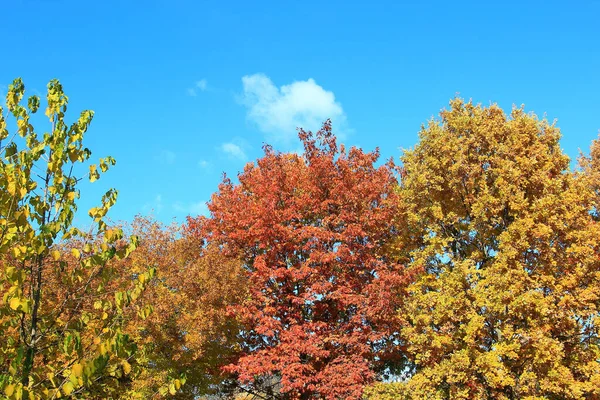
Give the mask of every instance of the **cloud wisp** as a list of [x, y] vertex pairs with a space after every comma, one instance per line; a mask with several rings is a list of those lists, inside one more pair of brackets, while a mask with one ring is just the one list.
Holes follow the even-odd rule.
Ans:
[[232, 142], [227, 142], [220, 145], [220, 150], [230, 157], [238, 160], [243, 161], [247, 160], [248, 158], [242, 146]]
[[173, 204], [173, 208], [176, 212], [188, 214], [193, 216], [200, 215], [204, 215], [204, 216], [208, 215], [208, 209], [207, 205], [205, 201], [198, 201], [200, 202], [184, 203], [180, 202], [176, 202]]
[[162, 150], [159, 155], [154, 158], [162, 164], [166, 164], [170, 165], [175, 163], [177, 157], [175, 152], [168, 150]]
[[189, 96], [196, 97], [198, 94], [198, 92], [203, 92], [207, 90], [208, 86], [207, 80], [206, 79], [202, 79], [196, 82], [195, 82], [194, 86], [187, 89], [187, 92]]
[[204, 169], [209, 169], [213, 166], [212, 165], [209, 161], [205, 160], [199, 160], [197, 164], [199, 168]]

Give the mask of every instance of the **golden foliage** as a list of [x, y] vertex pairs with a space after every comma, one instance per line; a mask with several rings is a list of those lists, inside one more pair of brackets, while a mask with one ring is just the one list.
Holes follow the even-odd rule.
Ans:
[[[590, 216], [596, 203], [588, 179], [569, 170], [569, 160], [559, 148], [560, 131], [555, 126], [515, 108], [508, 118], [498, 106], [483, 107], [454, 99], [449, 110], [441, 112], [441, 121], [432, 121], [421, 131], [419, 144], [403, 156], [403, 177], [400, 190], [406, 212], [398, 219], [406, 225], [391, 250], [396, 256], [410, 261], [408, 266], [425, 270], [411, 288], [401, 315], [409, 322], [402, 331], [414, 373], [405, 383], [378, 386], [370, 390], [372, 398], [386, 399], [392, 393], [412, 399], [547, 398], [578, 399], [600, 397], [600, 372], [598, 339], [600, 295], [600, 225]], [[591, 177], [598, 172], [596, 149], [592, 151]]]
[[170, 391], [169, 386], [178, 380], [186, 383], [175, 389], [175, 397], [182, 399], [193, 399], [200, 393], [209, 393], [228, 383], [226, 374], [221, 373], [220, 367], [229, 363], [238, 349], [238, 324], [228, 311], [228, 307], [240, 301], [246, 291], [245, 278], [239, 261], [225, 258], [217, 248], [205, 247], [192, 233], [183, 231], [175, 225], [165, 226], [148, 218], [137, 217], [130, 226], [123, 227], [141, 238], [138, 248], [120, 266], [124, 276], [138, 273], [149, 266], [156, 268], [157, 274], [143, 295], [142, 305], [152, 305], [152, 312], [146, 315], [143, 306], [130, 314], [127, 331], [135, 339], [144, 355], [144, 369], [133, 385], [136, 393], [143, 393], [143, 398], [164, 397]]

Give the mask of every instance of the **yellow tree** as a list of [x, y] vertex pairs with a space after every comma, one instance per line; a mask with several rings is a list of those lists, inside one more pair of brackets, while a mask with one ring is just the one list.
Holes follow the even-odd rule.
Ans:
[[600, 293], [600, 226], [592, 216], [596, 202], [589, 178], [569, 170], [569, 160], [559, 148], [560, 131], [557, 127], [516, 107], [508, 117], [496, 104], [486, 108], [454, 98], [447, 110], [421, 130], [418, 146], [402, 155], [403, 173], [400, 192], [405, 212], [398, 217], [401, 234], [389, 251], [421, 273], [409, 290], [410, 296], [401, 312], [407, 323], [401, 332], [413, 369], [405, 371], [411, 376], [400, 383], [379, 385], [369, 390], [369, 397], [383, 399], [600, 399], [600, 350], [598, 346]]
[[[76, 176], [77, 164], [85, 164], [92, 154], [83, 144], [83, 138], [92, 120], [93, 111], [83, 111], [76, 122], [69, 125], [65, 119], [68, 99], [58, 81], [52, 80], [48, 86], [46, 115], [49, 120], [49, 132], [38, 134], [32, 124], [32, 116], [40, 108], [40, 99], [36, 96], [29, 97], [26, 106], [21, 105], [26, 88], [19, 78], [9, 86], [6, 102], [6, 111], [0, 106], [0, 292], [2, 298], [0, 310], [0, 393], [11, 399], [39, 399], [67, 397], [90, 398], [105, 398], [113, 395], [129, 382], [135, 358], [136, 346], [122, 328], [123, 315], [132, 302], [141, 295], [145, 283], [152, 275], [152, 271], [145, 271], [107, 295], [107, 288], [115, 274], [108, 261], [126, 257], [135, 247], [137, 239], [125, 240], [121, 230], [109, 227], [103, 219], [116, 200], [117, 192], [111, 188], [102, 198], [102, 205], [88, 211], [94, 223], [86, 233], [72, 225], [79, 193], [76, 185], [83, 178]], [[88, 179], [93, 182], [115, 162], [110, 156], [89, 167]]]

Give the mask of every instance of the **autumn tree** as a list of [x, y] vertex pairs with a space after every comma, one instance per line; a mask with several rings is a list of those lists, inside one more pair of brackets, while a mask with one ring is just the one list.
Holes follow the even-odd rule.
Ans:
[[[102, 198], [102, 204], [88, 211], [93, 223], [91, 229], [84, 231], [72, 225], [79, 196], [78, 184], [83, 177], [77, 175], [92, 153], [83, 146], [83, 138], [92, 120], [93, 111], [84, 111], [74, 123], [68, 124], [65, 118], [68, 100], [59, 81], [53, 80], [48, 85], [46, 115], [50, 121], [49, 132], [39, 134], [32, 125], [33, 116], [41, 106], [38, 96], [30, 96], [25, 107], [22, 103], [26, 87], [18, 78], [9, 86], [6, 101], [6, 111], [0, 107], [0, 240], [0, 335], [0, 390], [8, 399], [39, 399], [67, 397], [94, 398], [108, 398], [127, 384], [135, 361], [136, 346], [122, 329], [122, 316], [128, 306], [143, 292], [143, 282], [151, 277], [152, 271], [141, 271], [137, 279], [130, 278], [127, 285], [99, 301], [114, 276], [109, 260], [125, 258], [136, 246], [136, 238], [124, 239], [122, 231], [106, 224], [105, 215], [116, 200], [117, 192], [111, 188]], [[115, 162], [113, 158], [107, 157], [89, 166], [88, 179], [93, 182]]]
[[559, 144], [560, 132], [556, 126], [516, 107], [508, 117], [497, 105], [484, 107], [455, 98], [439, 120], [433, 120], [421, 130], [418, 146], [402, 155], [403, 171], [399, 192], [404, 212], [397, 218], [408, 229], [398, 236], [390, 250], [397, 257], [410, 259], [409, 267], [423, 267], [423, 272], [409, 289], [409, 298], [399, 312], [409, 322], [401, 331], [412, 365], [411, 378], [401, 383], [377, 385], [368, 392], [372, 399], [600, 399], [599, 327], [600, 285], [600, 226], [592, 215], [596, 200], [588, 178], [569, 169], [569, 159], [561, 150]]
[[250, 392], [259, 392], [263, 398], [294, 398], [361, 399], [363, 386], [375, 380], [384, 365], [389, 344], [396, 339], [398, 318], [393, 313], [401, 294], [405, 278], [402, 267], [384, 255], [380, 247], [395, 234], [389, 224], [398, 204], [394, 190], [396, 181], [391, 164], [376, 166], [378, 152], [366, 153], [356, 147], [347, 151], [337, 144], [328, 121], [316, 135], [300, 130], [299, 136], [305, 149], [303, 155], [280, 153], [266, 145], [264, 156], [255, 163], [249, 163], [238, 176], [239, 184], [225, 178], [209, 204], [210, 218], [189, 219], [190, 229], [199, 232], [210, 246], [217, 246], [225, 256], [241, 259], [247, 273], [249, 294], [243, 303], [231, 309], [242, 319], [245, 353], [227, 369], [236, 373], [242, 385]]
[[239, 328], [236, 318], [228, 312], [227, 307], [240, 302], [246, 292], [246, 284], [241, 264], [238, 260], [224, 257], [217, 247], [203, 247], [201, 239], [193, 232], [187, 231], [174, 224], [167, 226], [150, 218], [138, 216], [130, 223], [124, 224], [123, 229], [140, 238], [138, 248], [126, 259], [117, 261], [115, 267], [123, 281], [131, 274], [141, 273], [149, 267], [156, 268], [156, 276], [148, 285], [142, 296], [141, 307], [131, 308], [125, 316], [127, 322], [124, 331], [129, 333], [138, 345], [137, 362], [143, 366], [141, 373], [135, 377], [130, 393], [123, 393], [120, 397], [129, 399], [137, 396], [142, 399], [171, 397], [178, 399], [195, 399], [202, 395], [224, 395], [236, 388], [230, 375], [220, 368], [230, 363], [238, 350]]

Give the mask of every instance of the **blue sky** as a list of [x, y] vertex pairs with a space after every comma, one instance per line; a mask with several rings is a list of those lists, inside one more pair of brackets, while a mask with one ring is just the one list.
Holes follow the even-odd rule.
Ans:
[[515, 103], [557, 122], [563, 133], [562, 146], [571, 157], [588, 148], [600, 128], [600, 1], [460, 1], [229, 1], [153, 0], [139, 1], [11, 0], [2, 5], [3, 60], [0, 67], [0, 90], [20, 75], [30, 92], [42, 94], [49, 79], [59, 78], [71, 100], [69, 110], [74, 118], [85, 107], [97, 112], [86, 142], [96, 157], [114, 155], [118, 164], [99, 181], [83, 188], [81, 208], [90, 208], [108, 187], [116, 187], [121, 194], [111, 214], [116, 221], [151, 212], [165, 222], [204, 212], [205, 204], [225, 173], [234, 177], [244, 164], [261, 156], [265, 141], [284, 151], [299, 149], [294, 127], [318, 128], [319, 122], [330, 116], [347, 145], [357, 145], [369, 150], [379, 146], [385, 158], [400, 156], [400, 149], [414, 146], [420, 125], [438, 113], [455, 94], [485, 104], [496, 102], [508, 111]]

